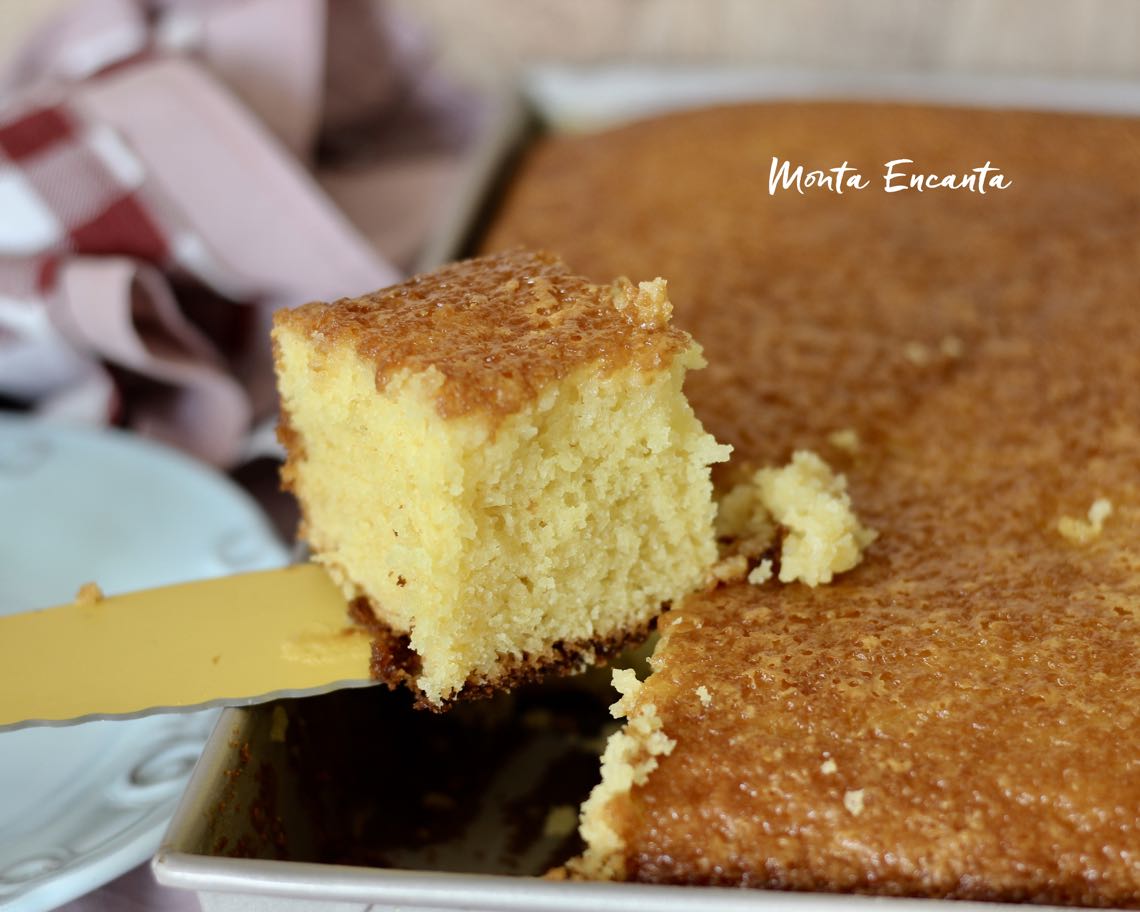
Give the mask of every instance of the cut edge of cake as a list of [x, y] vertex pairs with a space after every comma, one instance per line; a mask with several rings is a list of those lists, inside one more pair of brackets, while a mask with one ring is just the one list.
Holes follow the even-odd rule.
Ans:
[[[512, 253], [487, 266], [472, 260], [444, 270], [436, 288], [428, 275], [371, 298], [303, 308], [277, 317], [274, 333], [282, 416], [280, 435], [289, 455], [281, 476], [302, 506], [303, 536], [374, 634], [373, 674], [389, 683], [410, 685], [423, 705], [436, 709], [461, 696], [476, 696], [551, 671], [579, 671], [646, 635], [661, 609], [701, 585], [716, 555], [710, 463], [726, 460], [730, 450], [706, 434], [681, 393], [685, 372], [705, 365], [698, 345], [668, 324], [670, 308], [664, 281], [592, 285], [547, 256]], [[362, 338], [399, 308], [419, 308], [426, 294], [443, 313], [444, 345], [427, 316], [414, 368], [380, 363]], [[481, 388], [468, 397], [480, 407], [449, 413], [441, 405], [457, 384], [481, 382], [469, 363], [456, 366], [457, 358], [485, 357], [505, 392], [532, 389], [503, 413], [484, 406], [495, 397]], [[587, 353], [561, 370], [517, 360], [504, 370], [494, 359], [517, 342], [531, 348], [567, 337]], [[508, 327], [490, 342], [478, 317], [447, 310], [490, 308]], [[465, 270], [482, 285], [474, 306], [464, 294]], [[348, 317], [365, 330], [336, 338]], [[591, 331], [602, 341], [591, 350]], [[496, 284], [483, 281], [492, 268]]]
[[[784, 584], [798, 582], [811, 587], [831, 582], [835, 576], [856, 567], [879, 534], [859, 521], [848, 494], [846, 479], [812, 451], [796, 451], [786, 466], [760, 468], [721, 495], [715, 525], [723, 554], [706, 576], [706, 588], [737, 584], [763, 585], [775, 577]], [[649, 662], [651, 676], [640, 682], [632, 670], [614, 669], [613, 686], [622, 697], [611, 706], [611, 715], [626, 722], [608, 739], [601, 758], [600, 780], [581, 807], [579, 832], [586, 849], [568, 863], [562, 873], [580, 880], [627, 880], [627, 844], [621, 832], [622, 819], [632, 811], [632, 789], [646, 783], [659, 764], [659, 758], [670, 755], [677, 743], [667, 732], [652, 697], [652, 681], [667, 654], [672, 624], [666, 622]], [[703, 686], [694, 695], [706, 707], [712, 699]]]

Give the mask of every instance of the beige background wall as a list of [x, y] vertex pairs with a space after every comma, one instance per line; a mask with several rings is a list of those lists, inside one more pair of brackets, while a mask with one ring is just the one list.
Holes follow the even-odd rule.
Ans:
[[56, 9], [62, 7], [67, 0], [0, 0], [0, 62], [6, 60], [9, 54], [22, 38], [27, 30]]
[[[613, 61], [751, 63], [859, 68], [873, 67], [1140, 77], [1140, 2], [1136, 0], [389, 0], [393, 6], [432, 30], [449, 69], [470, 81], [484, 83], [508, 78], [515, 69], [540, 60], [585, 63]], [[0, 0], [0, 58], [4, 57], [32, 24], [67, 0]]]
[[1135, 0], [392, 0], [394, 6], [433, 27], [451, 68], [480, 81], [493, 80], [528, 62], [555, 60], [583, 63], [613, 61], [760, 63], [848, 68], [890, 68], [1140, 77], [1140, 3]]

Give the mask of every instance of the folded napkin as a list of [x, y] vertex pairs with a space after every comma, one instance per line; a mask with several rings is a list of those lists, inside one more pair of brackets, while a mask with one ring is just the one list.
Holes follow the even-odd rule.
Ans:
[[[54, 418], [123, 425], [187, 450], [214, 465], [231, 466], [246, 454], [251, 425], [274, 407], [266, 325], [273, 308], [367, 291], [399, 280], [398, 270], [379, 256], [323, 193], [307, 167], [320, 131], [361, 125], [407, 95], [418, 64], [414, 42], [394, 29], [376, 4], [359, 0], [232, 0], [150, 3], [139, 0], [83, 0], [41, 30], [22, 50], [0, 88], [0, 395]], [[346, 55], [329, 43], [335, 36], [352, 46]]]

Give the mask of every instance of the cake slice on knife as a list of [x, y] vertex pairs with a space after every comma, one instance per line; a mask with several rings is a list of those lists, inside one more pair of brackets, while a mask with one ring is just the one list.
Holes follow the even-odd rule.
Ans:
[[375, 294], [279, 312], [273, 335], [282, 417], [280, 435], [288, 453], [282, 478], [302, 507], [302, 535], [374, 633], [373, 673], [394, 685], [407, 683], [430, 708], [555, 670], [577, 671], [643, 636], [664, 605], [697, 587], [716, 558], [710, 464], [727, 459], [729, 450], [704, 432], [681, 392], [686, 371], [704, 365], [699, 348], [687, 334], [672, 327], [664, 280], [593, 285], [550, 254], [515, 251], [451, 265]]

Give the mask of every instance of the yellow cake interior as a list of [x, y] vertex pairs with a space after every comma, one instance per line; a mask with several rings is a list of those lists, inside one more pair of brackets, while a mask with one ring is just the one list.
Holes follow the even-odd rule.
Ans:
[[304, 536], [349, 598], [366, 595], [379, 619], [406, 635], [423, 664], [416, 685], [428, 701], [438, 705], [472, 682], [495, 682], [506, 664], [545, 656], [555, 644], [584, 644], [583, 660], [593, 658], [589, 647], [643, 627], [669, 602], [695, 587], [716, 557], [709, 463], [725, 460], [729, 451], [704, 432], [680, 390], [686, 370], [703, 364], [697, 345], [681, 351], [658, 371], [631, 366], [607, 372], [589, 363], [543, 389], [529, 405], [493, 424], [480, 412], [444, 419], [435, 407], [441, 376], [433, 369], [397, 372], [378, 393], [374, 365], [348, 346], [325, 346], [320, 339], [285, 324], [275, 331], [282, 405], [301, 440], [291, 455], [287, 479], [304, 507]]

